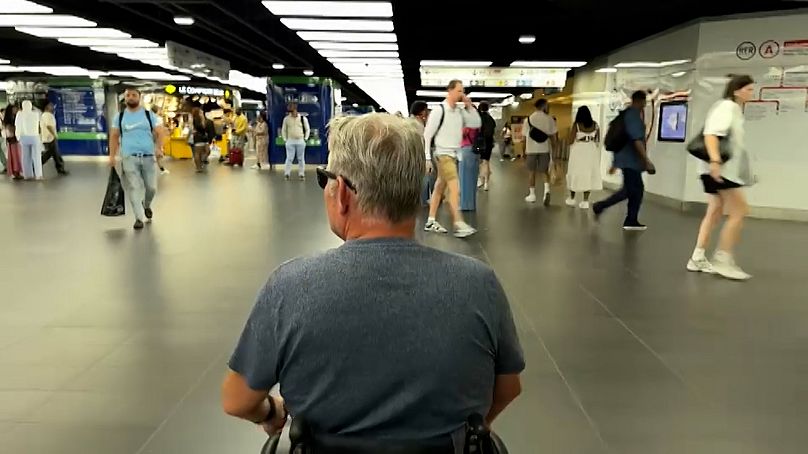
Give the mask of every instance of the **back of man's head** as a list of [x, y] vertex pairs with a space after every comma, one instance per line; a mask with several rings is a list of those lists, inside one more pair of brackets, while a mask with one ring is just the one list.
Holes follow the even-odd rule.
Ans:
[[541, 98], [536, 101], [534, 105], [537, 110], [542, 111], [546, 111], [546, 110], [548, 106], [548, 102], [545, 98]]
[[639, 90], [640, 91], [635, 91], [632, 95], [631, 99], [633, 104], [645, 104], [647, 99], [647, 94], [645, 91]]
[[328, 170], [351, 181], [355, 187], [360, 210], [364, 216], [396, 224], [412, 219], [419, 210], [421, 186], [425, 168], [423, 138], [413, 123], [404, 119], [380, 113], [374, 113], [361, 116], [347, 116], [335, 118], [330, 124]]
[[410, 110], [410, 115], [416, 117], [422, 115], [428, 108], [428, 104], [424, 101], [419, 100], [412, 103]]
[[482, 113], [483, 112], [488, 112], [490, 108], [490, 104], [486, 101], [481, 101], [478, 106], [478, 111]]

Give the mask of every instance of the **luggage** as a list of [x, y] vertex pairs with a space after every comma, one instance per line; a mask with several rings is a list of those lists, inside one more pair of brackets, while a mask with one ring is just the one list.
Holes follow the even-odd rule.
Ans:
[[243, 167], [244, 161], [244, 153], [242, 149], [237, 147], [229, 149], [228, 158], [228, 164], [232, 166], [238, 165]]

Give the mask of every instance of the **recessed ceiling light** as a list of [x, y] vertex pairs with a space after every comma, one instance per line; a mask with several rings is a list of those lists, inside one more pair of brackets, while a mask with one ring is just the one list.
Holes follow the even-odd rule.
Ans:
[[393, 12], [391, 2], [367, 1], [369, 2], [345, 1], [263, 1], [264, 6], [277, 16], [301, 16], [324, 17], [393, 17]]
[[462, 61], [440, 60], [422, 60], [419, 64], [423, 67], [434, 67], [438, 66], [457, 67], [487, 67], [492, 65], [492, 61]]
[[348, 79], [347, 82], [348, 84], [352, 84], [355, 82], [351, 79]]
[[618, 69], [617, 68], [609, 67], [605, 67], [603, 68], [598, 69], [594, 72], [599, 73], [614, 73], [618, 72]]
[[89, 38], [59, 38], [58, 41], [70, 45], [86, 47], [105, 47], [128, 48], [144, 48], [159, 47], [159, 44], [145, 39], [111, 39]]
[[523, 35], [518, 38], [520, 43], [525, 44], [530, 44], [535, 42], [537, 38], [533, 35]]
[[577, 68], [586, 65], [586, 62], [580, 61], [515, 61], [509, 66], [513, 67], [534, 68]]
[[24, 27], [28, 26], [35, 27], [94, 27], [98, 25], [95, 22], [89, 21], [80, 17], [69, 15], [39, 14], [0, 14], [0, 26], [9, 27]]
[[108, 28], [83, 28], [61, 27], [15, 27], [15, 30], [24, 33], [43, 38], [131, 38], [131, 35], [116, 29]]
[[314, 41], [309, 43], [313, 48], [319, 50], [323, 49], [353, 51], [397, 51], [399, 46], [395, 43], [379, 43], [357, 42], [338, 42], [318, 41]]
[[192, 17], [186, 16], [175, 16], [173, 19], [176, 24], [184, 26], [189, 26], [194, 24], [196, 20]]
[[394, 30], [393, 22], [389, 20], [370, 20], [338, 19], [322, 19], [300, 18], [284, 18], [280, 20], [284, 25], [293, 30], [310, 30], [333, 31], [358, 31], [381, 32], [390, 32]]
[[349, 32], [343, 33], [339, 32], [319, 31], [301, 31], [296, 33], [303, 39], [307, 41], [329, 41], [352, 42], [381, 42], [394, 43], [398, 41], [395, 33], [371, 33]]
[[44, 6], [25, 0], [3, 0], [2, 12], [5, 14], [28, 14], [26, 13], [48, 14], [54, 12], [51, 8]]
[[276, 70], [281, 70], [285, 68], [285, 65], [280, 63], [274, 63], [273, 65], [272, 63], [272, 68]]
[[353, 103], [352, 106], [353, 108], [357, 108], [359, 107], [358, 103]]
[[533, 93], [524, 93], [520, 95], [520, 98], [525, 100], [532, 99], [533, 97]]
[[304, 70], [303, 73], [306, 76], [313, 76], [314, 72], [311, 70]]

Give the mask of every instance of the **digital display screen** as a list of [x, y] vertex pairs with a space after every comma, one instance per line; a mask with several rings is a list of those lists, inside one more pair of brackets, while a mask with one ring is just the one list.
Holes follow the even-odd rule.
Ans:
[[660, 107], [660, 118], [658, 132], [658, 141], [684, 142], [686, 139], [686, 134], [688, 107], [685, 102], [679, 102], [675, 103], [663, 103]]

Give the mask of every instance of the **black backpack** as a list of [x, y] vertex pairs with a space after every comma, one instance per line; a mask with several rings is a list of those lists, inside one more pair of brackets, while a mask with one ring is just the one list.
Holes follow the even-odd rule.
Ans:
[[628, 109], [627, 109], [620, 112], [620, 114], [610, 122], [607, 132], [604, 138], [604, 143], [606, 150], [615, 153], [619, 152], [629, 143], [630, 139], [627, 132], [625, 122], [625, 115]]
[[529, 127], [529, 138], [538, 143], [543, 143], [547, 141], [549, 137], [545, 132], [540, 129], [533, 126], [530, 121], [529, 116], [527, 120]]

